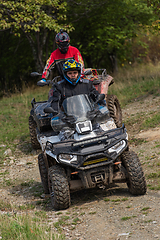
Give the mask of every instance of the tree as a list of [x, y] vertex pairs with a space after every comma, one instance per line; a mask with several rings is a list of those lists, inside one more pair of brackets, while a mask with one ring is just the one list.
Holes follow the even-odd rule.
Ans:
[[153, 15], [151, 8], [147, 8], [147, 4], [145, 1], [137, 0], [100, 0], [102, 1], [94, 0], [78, 0], [76, 1], [72, 0], [68, 0], [68, 14], [70, 21], [75, 29], [71, 34], [73, 41], [73, 45], [77, 44], [82, 53], [85, 60], [87, 66], [100, 67], [105, 67], [109, 65], [109, 60], [112, 59], [112, 67], [116, 70], [116, 61], [117, 57], [122, 63], [127, 57], [128, 51], [128, 47], [130, 46], [132, 39], [136, 37], [138, 31], [142, 28], [151, 23], [151, 19]]
[[[48, 57], [48, 45], [50, 37], [61, 28], [71, 30], [71, 26], [66, 24], [65, 25], [66, 19], [66, 2], [58, 0], [25, 0], [27, 1], [19, 0], [14, 0], [16, 1], [8, 0], [9, 1], [0, 0], [0, 30], [3, 31], [9, 29], [11, 33], [15, 35], [20, 37], [23, 33], [29, 42], [30, 46], [32, 50], [33, 57], [38, 71], [42, 71], [44, 67], [44, 62]], [[46, 47], [45, 54], [44, 53], [44, 47]]]

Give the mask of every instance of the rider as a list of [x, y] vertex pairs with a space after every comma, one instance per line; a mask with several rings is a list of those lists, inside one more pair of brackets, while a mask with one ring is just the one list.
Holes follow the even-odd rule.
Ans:
[[42, 75], [42, 79], [38, 82], [46, 82], [47, 77], [48, 78], [50, 70], [56, 66], [61, 77], [63, 77], [62, 69], [64, 62], [68, 59], [74, 59], [81, 64], [81, 68], [83, 72], [84, 67], [84, 63], [81, 54], [78, 49], [74, 47], [69, 45], [70, 41], [70, 38], [68, 34], [61, 29], [59, 33], [56, 35], [55, 40], [57, 44], [58, 48], [54, 51], [52, 52], [50, 57], [47, 62]]
[[[64, 79], [58, 82], [53, 85], [53, 94], [49, 99], [48, 101], [51, 102], [51, 105], [53, 109], [57, 112], [58, 112], [61, 107], [63, 100], [74, 95], [86, 94], [91, 96], [94, 102], [97, 98], [99, 94], [98, 92], [93, 85], [93, 82], [88, 80], [88, 79], [81, 78], [81, 64], [74, 60], [75, 59], [70, 59], [65, 62], [63, 66], [63, 77]], [[102, 104], [106, 104], [104, 100], [103, 99]]]

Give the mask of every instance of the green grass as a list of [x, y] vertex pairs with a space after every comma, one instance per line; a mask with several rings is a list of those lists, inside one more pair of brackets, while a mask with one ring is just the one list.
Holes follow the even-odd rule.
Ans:
[[141, 209], [141, 211], [145, 211], [150, 209], [150, 207], [145, 207]]
[[68, 225], [68, 220], [71, 218], [68, 216], [61, 216], [59, 220], [58, 221], [54, 223], [54, 226], [58, 231], [59, 232], [61, 233], [62, 231], [62, 227]]
[[96, 214], [96, 210], [95, 212], [89, 212], [89, 214], [94, 215], [92, 214]]
[[20, 141], [24, 141], [29, 139], [28, 123], [28, 119], [31, 107], [30, 103], [33, 97], [35, 97], [36, 101], [40, 101], [47, 100], [47, 94], [48, 88], [43, 89], [37, 88], [33, 90], [31, 89], [25, 91], [27, 92], [20, 94], [14, 95], [8, 98], [4, 97], [4, 98], [0, 100], [0, 107], [1, 111], [0, 120], [0, 130], [1, 134], [0, 139], [0, 143], [10, 145], [10, 142], [15, 143], [13, 142], [17, 139]]
[[131, 216], [126, 216], [121, 218], [122, 221], [126, 221], [132, 218], [138, 217], [134, 215]]
[[147, 178], [150, 179], [160, 178], [160, 172], [157, 173], [153, 172], [155, 173], [151, 173], [147, 175]]
[[0, 215], [0, 220], [1, 224], [0, 231], [1, 229], [0, 235], [3, 240], [9, 240], [7, 239], [16, 240], [48, 240], [48, 239], [52, 240], [65, 239], [64, 235], [57, 234], [53, 233], [53, 232], [46, 222], [45, 222], [40, 218], [36, 216], [37, 217], [32, 217], [26, 214], [21, 215], [17, 215], [3, 214], [4, 215]]
[[131, 219], [131, 217], [129, 216], [124, 216], [126, 217], [122, 217], [121, 220], [125, 221]]
[[40, 88], [36, 87], [35, 89], [28, 89], [24, 92], [20, 94], [15, 94], [10, 97], [5, 97], [0, 100], [0, 107], [1, 111], [0, 118], [0, 133], [1, 131], [0, 138], [0, 165], [3, 164], [3, 159], [5, 158], [4, 153], [6, 149], [10, 148], [13, 155], [17, 148], [24, 152], [22, 153], [29, 154], [32, 150], [30, 140], [28, 121], [29, 113], [30, 115], [31, 105], [31, 100], [35, 97], [36, 101], [42, 101], [47, 100], [48, 93], [49, 89], [49, 87]]
[[132, 137], [133, 138], [129, 139], [130, 144], [134, 144], [133, 143], [136, 145], [140, 145], [147, 142], [145, 139], [138, 138]]
[[160, 189], [160, 184], [159, 184], [155, 186], [153, 186], [149, 184], [148, 187], [150, 190], [159, 191]]
[[152, 117], [148, 119], [145, 120], [142, 125], [142, 128], [148, 128], [146, 129], [150, 128], [154, 128], [154, 127], [159, 125], [160, 123], [160, 113], [155, 113], [157, 114], [152, 115]]
[[[126, 70], [120, 69], [119, 73], [114, 77], [114, 81], [115, 83], [109, 87], [109, 94], [113, 94], [117, 95], [118, 98], [122, 108], [129, 103], [135, 101], [139, 101], [144, 99], [148, 96], [151, 95], [155, 97], [160, 95], [160, 64], [156, 65], [158, 66], [148, 65], [140, 65], [136, 68], [131, 68]], [[144, 115], [142, 111], [141, 114], [131, 115], [130, 118], [125, 121], [125, 124], [132, 127], [135, 123], [139, 125], [140, 130], [144, 129], [153, 128], [159, 126], [160, 126], [160, 112], [147, 113], [149, 114], [147, 116], [145, 113]]]
[[79, 221], [80, 223], [80, 219], [77, 217], [73, 219], [72, 225], [76, 225]]
[[131, 67], [127, 69], [119, 69], [119, 73], [114, 76], [114, 84], [109, 87], [109, 93], [117, 95], [122, 107], [136, 99], [142, 99], [146, 96], [151, 94], [156, 96], [160, 94], [160, 64], [154, 65], [149, 64], [147, 65], [140, 65], [136, 67]]

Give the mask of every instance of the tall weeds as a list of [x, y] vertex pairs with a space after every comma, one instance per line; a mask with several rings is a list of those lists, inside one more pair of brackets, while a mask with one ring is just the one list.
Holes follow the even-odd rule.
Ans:
[[112, 94], [116, 94], [122, 106], [122, 107], [128, 103], [134, 100], [139, 98], [144, 97], [150, 94], [160, 95], [160, 63], [156, 65], [151, 64], [134, 66], [130, 66], [127, 68], [121, 68], [118, 73], [114, 76], [114, 81], [115, 83], [109, 87], [109, 93]]

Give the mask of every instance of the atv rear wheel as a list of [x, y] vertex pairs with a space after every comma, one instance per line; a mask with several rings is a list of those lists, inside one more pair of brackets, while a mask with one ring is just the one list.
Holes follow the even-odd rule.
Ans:
[[69, 186], [68, 182], [67, 177], [63, 168], [58, 165], [53, 165], [53, 166], [49, 168], [48, 175], [48, 179], [49, 189], [51, 197], [51, 202], [54, 209], [59, 210], [65, 209], [69, 208], [70, 204], [70, 193]]
[[47, 169], [43, 155], [43, 153], [41, 153], [40, 155], [39, 153], [38, 160], [39, 170], [40, 172], [41, 180], [44, 191], [45, 194], [49, 194], [48, 178], [48, 173]]
[[121, 127], [122, 125], [122, 113], [119, 101], [116, 95], [107, 95], [107, 104], [110, 114], [110, 115], [114, 120], [115, 123], [117, 127]]
[[36, 128], [36, 123], [31, 115], [30, 117], [29, 115], [29, 126], [30, 136], [32, 147], [32, 148], [36, 150], [36, 149], [40, 149], [40, 145], [37, 139]]
[[130, 193], [134, 195], [143, 195], [146, 193], [146, 189], [147, 190], [145, 177], [142, 169], [140, 161], [136, 153], [132, 151], [125, 151], [122, 155], [122, 163], [126, 169], [127, 171], [128, 176], [127, 179], [127, 183]]

